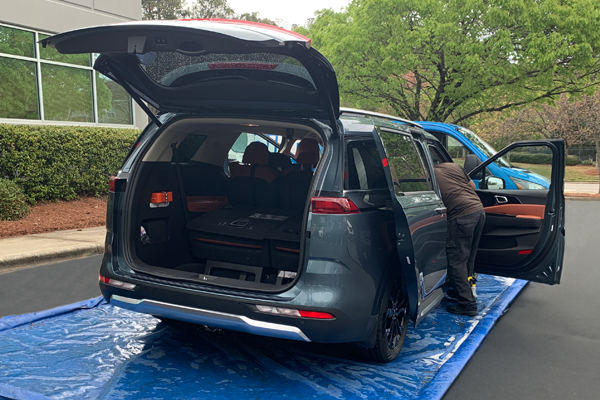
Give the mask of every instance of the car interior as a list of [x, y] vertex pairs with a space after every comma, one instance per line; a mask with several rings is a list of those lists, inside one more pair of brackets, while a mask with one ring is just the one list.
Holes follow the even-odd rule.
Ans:
[[137, 170], [130, 223], [135, 252], [134, 270], [174, 279], [209, 282], [216, 285], [266, 291], [279, 290], [293, 281], [297, 275], [300, 259], [301, 231], [314, 170], [319, 162], [323, 142], [316, 131], [306, 126], [265, 121], [209, 120], [186, 119], [176, 122], [166, 128], [147, 150]]
[[[479, 245], [476, 260], [476, 265], [499, 266], [520, 265], [533, 251], [539, 241], [543, 226], [548, 190], [492, 190], [486, 189], [476, 191], [484, 207], [486, 219]], [[428, 146], [432, 161], [436, 164], [445, 159], [440, 149], [431, 145]]]

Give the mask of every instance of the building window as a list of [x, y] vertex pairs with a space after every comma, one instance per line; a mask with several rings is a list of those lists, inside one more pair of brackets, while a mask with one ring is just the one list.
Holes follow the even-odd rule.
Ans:
[[44, 48], [36, 42], [50, 35], [25, 30], [0, 24], [0, 119], [16, 119], [61, 122], [71, 122], [128, 125], [133, 125], [133, 113], [131, 97], [116, 83], [94, 71], [90, 54], [61, 54], [52, 48]]

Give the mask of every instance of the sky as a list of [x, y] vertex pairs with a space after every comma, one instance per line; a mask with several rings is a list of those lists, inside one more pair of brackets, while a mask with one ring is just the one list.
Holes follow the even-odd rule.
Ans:
[[249, 0], [228, 0], [229, 5], [234, 9], [237, 14], [253, 12], [258, 12], [260, 18], [267, 18], [277, 22], [277, 18], [283, 20], [282, 27], [290, 29], [293, 24], [300, 25], [304, 25], [308, 19], [313, 17], [315, 11], [327, 8], [331, 8], [337, 12], [348, 5], [351, 0]]

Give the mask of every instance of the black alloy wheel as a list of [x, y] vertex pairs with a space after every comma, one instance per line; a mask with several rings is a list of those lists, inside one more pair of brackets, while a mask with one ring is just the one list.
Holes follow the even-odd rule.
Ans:
[[366, 350], [365, 355], [373, 361], [381, 363], [387, 363], [393, 361], [399, 354], [404, 342], [407, 332], [409, 316], [408, 313], [408, 303], [402, 281], [398, 275], [393, 279], [391, 279], [385, 291], [382, 299], [376, 335], [376, 343], [374, 347]]

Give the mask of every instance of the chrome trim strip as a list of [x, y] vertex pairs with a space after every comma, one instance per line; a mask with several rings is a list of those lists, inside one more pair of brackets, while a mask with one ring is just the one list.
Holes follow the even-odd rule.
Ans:
[[130, 310], [147, 314], [163, 316], [169, 318], [226, 329], [250, 333], [265, 336], [289, 339], [309, 342], [311, 341], [298, 327], [255, 320], [245, 316], [219, 312], [145, 299], [134, 299], [118, 295], [112, 295], [110, 299], [111, 304]]

